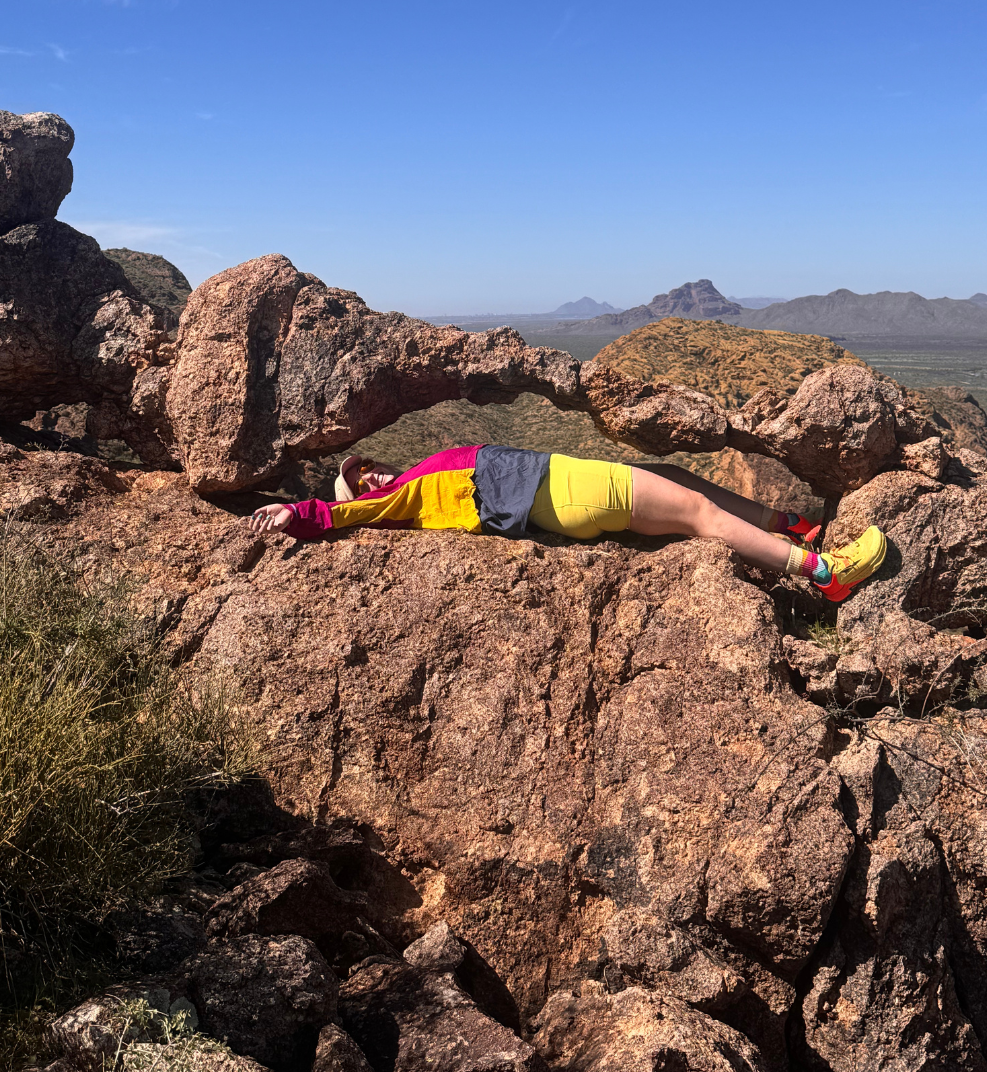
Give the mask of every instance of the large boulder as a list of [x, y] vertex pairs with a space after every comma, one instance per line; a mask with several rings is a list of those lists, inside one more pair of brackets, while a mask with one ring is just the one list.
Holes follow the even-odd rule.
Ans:
[[20, 421], [59, 404], [88, 403], [99, 413], [94, 428], [98, 436], [126, 438], [152, 465], [172, 465], [168, 442], [170, 434], [157, 417], [150, 381], [155, 380], [169, 334], [163, 311], [140, 301], [119, 266], [103, 256], [95, 240], [56, 220], [21, 225], [0, 236], [0, 419]]
[[340, 889], [334, 881], [326, 864], [304, 859], [283, 862], [237, 886], [211, 908], [207, 918], [207, 929], [210, 934], [230, 937], [245, 934], [296, 934], [318, 941], [338, 941], [346, 931], [353, 930], [357, 925], [357, 919], [367, 900], [365, 895]]
[[98, 438], [122, 438], [149, 463], [162, 468], [174, 465], [170, 432], [164, 412], [164, 380], [158, 367], [171, 360], [164, 346], [177, 322], [172, 312], [143, 300], [118, 263], [104, 256], [95, 240], [54, 219], [59, 203], [71, 187], [72, 169], [67, 157], [73, 143], [72, 129], [59, 117], [42, 113], [20, 116], [0, 111], [0, 269], [0, 420], [21, 421], [58, 406], [82, 404], [91, 408], [88, 430]]
[[0, 235], [23, 224], [54, 218], [62, 201], [72, 188], [73, 168], [68, 157], [74, 142], [74, 133], [67, 122], [55, 114], [38, 112], [20, 115], [0, 110], [0, 231]]
[[[278, 784], [291, 808], [355, 816], [416, 863], [405, 879], [412, 895], [392, 904], [390, 918], [369, 917], [376, 927], [419, 935], [438, 912], [503, 976], [525, 1015], [539, 1009], [552, 985], [602, 967], [600, 939], [609, 918], [622, 907], [651, 904], [656, 918], [682, 929], [698, 950], [690, 1001], [715, 1005], [717, 994], [700, 961], [714, 961], [721, 980], [718, 1009], [745, 1022], [760, 1045], [783, 1050], [783, 1029], [796, 978], [825, 929], [853, 844], [839, 805], [839, 781], [827, 771], [826, 716], [792, 694], [770, 599], [745, 582], [736, 558], [715, 542], [689, 541], [647, 553], [609, 543], [596, 549], [440, 533], [400, 535], [361, 532], [343, 540], [299, 548], [281, 536], [248, 576], [189, 596], [176, 637], [203, 664], [234, 666], [247, 696], [257, 696], [280, 754]], [[288, 591], [305, 592], [305, 627], [285, 607]]]
[[987, 457], [962, 449], [939, 480], [919, 472], [883, 472], [859, 490], [844, 497], [826, 535], [827, 548], [847, 542], [872, 524], [879, 526], [889, 539], [889, 553], [875, 580], [861, 588], [838, 609], [831, 698], [862, 713], [872, 713], [888, 702], [912, 715], [931, 715], [949, 703], [968, 702], [971, 687], [987, 685], [987, 678], [980, 679], [987, 643], [982, 639], [987, 610]]
[[937, 438], [935, 425], [911, 408], [905, 393], [895, 382], [877, 378], [865, 365], [839, 364], [818, 370], [806, 377], [792, 398], [768, 388], [758, 393], [739, 411], [730, 415], [731, 431], [728, 444], [745, 452], [765, 454], [777, 459], [824, 497], [838, 497], [846, 491], [860, 488], [896, 458], [901, 446]]
[[249, 936], [214, 941], [187, 964], [190, 996], [196, 1007], [202, 1031], [226, 1041], [234, 1051], [276, 1069], [297, 1067], [305, 1058], [312, 1059], [321, 1027], [335, 1019], [339, 981], [315, 946], [309, 940], [293, 935], [271, 937]]

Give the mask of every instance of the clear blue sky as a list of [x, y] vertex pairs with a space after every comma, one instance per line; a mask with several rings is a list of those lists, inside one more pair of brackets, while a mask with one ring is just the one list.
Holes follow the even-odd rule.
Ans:
[[585, 294], [626, 307], [688, 280], [709, 276], [724, 293], [742, 296], [913, 289], [929, 297], [987, 291], [987, 10], [984, 0], [779, 2], [636, 2], [348, 0], [0, 0], [0, 109], [61, 113], [76, 129], [76, 182], [59, 215], [103, 243], [164, 253], [196, 283], [224, 267], [267, 252], [282, 252], [329, 283], [356, 290], [375, 307], [421, 313], [542, 311]]

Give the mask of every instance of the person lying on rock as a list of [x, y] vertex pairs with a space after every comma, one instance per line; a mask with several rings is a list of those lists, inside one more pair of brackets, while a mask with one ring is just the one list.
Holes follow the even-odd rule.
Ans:
[[335, 485], [336, 500], [266, 505], [254, 512], [248, 525], [253, 533], [282, 532], [300, 539], [316, 539], [335, 529], [359, 525], [389, 528], [452, 529], [514, 537], [527, 535], [529, 526], [582, 540], [626, 530], [645, 535], [721, 538], [752, 567], [809, 578], [827, 598], [837, 603], [882, 565], [886, 538], [872, 525], [855, 541], [830, 552], [816, 553], [807, 547], [820, 530], [798, 514], [775, 511], [718, 486], [680, 467], [664, 464], [643, 468], [498, 446], [470, 446], [435, 453], [405, 473], [358, 455], [345, 458]]

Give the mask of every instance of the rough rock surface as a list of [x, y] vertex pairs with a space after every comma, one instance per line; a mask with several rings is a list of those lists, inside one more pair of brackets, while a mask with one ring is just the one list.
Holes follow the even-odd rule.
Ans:
[[[189, 1002], [185, 980], [177, 976], [113, 987], [87, 1000], [53, 1021], [47, 1032], [48, 1044], [63, 1053], [66, 1060], [81, 1068], [102, 1067], [104, 1059], [111, 1060], [121, 1046], [133, 1043], [154, 1043], [158, 1036], [157, 1025], [163, 1019], [183, 1012], [191, 1017], [189, 1027], [197, 1027], [197, 1016], [194, 1008]], [[131, 1010], [136, 1002], [146, 1006], [151, 1016], [143, 1023], [136, 1022]]]
[[[75, 551], [81, 568], [140, 578], [143, 598], [171, 627], [167, 642], [177, 658], [234, 671], [267, 734], [278, 801], [297, 814], [356, 822], [272, 835], [222, 846], [225, 865], [267, 868], [310, 854], [351, 873], [345, 888], [367, 890], [367, 921], [400, 949], [443, 920], [503, 978], [527, 1023], [553, 994], [596, 978], [611, 991], [645, 988], [744, 1034], [772, 1071], [827, 1060], [833, 1068], [865, 1067], [889, 1042], [905, 1009], [920, 1031], [900, 1066], [908, 1072], [933, 1062], [976, 1068], [987, 1024], [982, 1002], [987, 936], [978, 876], [983, 855], [977, 766], [985, 730], [972, 688], [979, 681], [978, 640], [946, 629], [973, 629], [984, 585], [983, 458], [963, 452], [940, 481], [912, 472], [883, 473], [843, 500], [830, 539], [875, 519], [886, 525], [900, 556], [840, 609], [834, 652], [787, 632], [828, 613], [800, 581], [764, 592], [720, 544], [701, 541], [510, 541], [445, 533], [352, 532], [317, 545], [251, 537], [225, 512], [196, 498], [181, 474], [115, 471], [95, 459], [6, 447], [0, 454], [3, 502], [24, 506], [27, 528]], [[940, 648], [964, 667], [926, 727], [885, 719], [853, 726], [809, 700], [808, 665], [850, 695], [901, 623], [915, 654], [896, 679], [921, 708], [931, 678], [922, 661]], [[877, 763], [867, 751], [876, 732], [888, 758]], [[927, 603], [935, 613], [962, 612], [937, 624], [922, 620]], [[247, 994], [228, 978], [216, 990]], [[368, 862], [364, 838], [379, 846]]]
[[142, 300], [167, 310], [173, 314], [175, 328], [185, 307], [192, 288], [184, 274], [163, 256], [122, 248], [104, 249], [104, 255], [119, 264]]
[[742, 1033], [696, 1010], [676, 998], [633, 987], [611, 995], [598, 983], [586, 982], [578, 996], [562, 990], [551, 997], [534, 1022], [538, 1029], [533, 1044], [553, 1067], [589, 1072], [653, 1072], [657, 1069], [680, 1069], [690, 1072], [763, 1072], [765, 1067], [756, 1049]]
[[731, 431], [730, 444], [740, 450], [775, 457], [823, 497], [837, 497], [845, 491], [862, 487], [893, 458], [900, 444], [914, 444], [935, 436], [935, 427], [910, 407], [904, 391], [891, 381], [877, 379], [868, 369], [853, 365], [838, 365], [809, 374], [791, 399], [769, 388], [756, 394], [739, 412], [730, 414]]
[[[823, 1053], [833, 1068], [865, 1067], [894, 1034], [901, 1009], [912, 1009], [922, 1035], [902, 1069], [935, 1060], [976, 1069], [987, 1020], [981, 1004], [987, 943], [977, 877], [983, 836], [975, 764], [984, 734], [975, 699], [981, 641], [951, 629], [973, 630], [984, 589], [984, 459], [963, 452], [940, 482], [912, 472], [884, 473], [843, 499], [829, 538], [838, 540], [872, 520], [886, 526], [899, 556], [839, 609], [834, 651], [786, 634], [791, 599], [808, 625], [829, 611], [795, 580], [767, 595], [716, 542], [622, 540], [570, 546], [561, 537], [514, 541], [440, 533], [355, 532], [315, 545], [249, 537], [222, 510], [197, 500], [181, 475], [114, 472], [97, 460], [6, 448], [1, 459], [5, 503], [36, 503], [47, 537], [79, 551], [81, 566], [143, 578], [145, 599], [168, 616], [172, 649], [195, 666], [233, 669], [270, 738], [275, 787], [281, 804], [302, 815], [351, 818], [361, 824], [260, 837], [221, 849], [226, 863], [268, 868], [309, 854], [350, 872], [345, 888], [368, 891], [367, 920], [400, 949], [443, 920], [503, 978], [527, 1022], [555, 992], [594, 977], [610, 989], [644, 987], [744, 1033], [770, 1070]], [[941, 650], [962, 672], [945, 669], [928, 728], [885, 719], [854, 728], [797, 693], [812, 670], [848, 703], [876, 665], [895, 680], [916, 716], [943, 662], [924, 662]], [[923, 832], [888, 823], [865, 795], [876, 784], [900, 800], [901, 822], [924, 821]], [[900, 625], [912, 648], [898, 671], [881, 645]], [[870, 758], [870, 732], [883, 736], [886, 762]], [[901, 915], [896, 906], [911, 888], [923, 905]], [[379, 837], [373, 863], [364, 863], [363, 836]], [[902, 932], [912, 914], [923, 926]]]
[[982, 987], [970, 985], [971, 974], [982, 970], [985, 934], [982, 862], [986, 846], [984, 824], [973, 817], [983, 809], [984, 714], [926, 723], [901, 723], [892, 710], [868, 723], [865, 737], [844, 736], [847, 746], [834, 763], [845, 785], [845, 806], [855, 825], [857, 849], [830, 928], [803, 977], [797, 1011], [791, 1021], [792, 1066], [843, 1072], [891, 1066], [907, 1069], [946, 1068], [979, 1072], [987, 1067], [982, 1048], [987, 1019]]
[[840, 640], [839, 658], [835, 665], [837, 700], [872, 711], [886, 702], [918, 716], [932, 713], [947, 705], [969, 701], [971, 688], [978, 688], [979, 666], [987, 644], [981, 639], [987, 611], [987, 458], [969, 451], [960, 451], [941, 481], [918, 472], [894, 472], [881, 474], [860, 490], [843, 498], [825, 540], [831, 546], [874, 523], [887, 534], [891, 549], [875, 583], [864, 587], [855, 598], [840, 606], [837, 621]]
[[119, 266], [102, 255], [96, 242], [59, 221], [49, 220], [20, 226], [0, 236], [0, 418], [20, 421], [59, 404], [87, 402], [99, 410], [93, 430], [101, 437], [125, 438], [153, 465], [171, 465], [166, 432], [159, 432], [150, 379], [154, 379], [168, 331], [161, 311], [139, 301]]
[[20, 115], [0, 110], [0, 231], [0, 235], [23, 224], [54, 218], [61, 203], [72, 187], [73, 169], [68, 157], [74, 142], [73, 129], [60, 117], [50, 113], [32, 113]]
[[893, 458], [899, 446], [934, 436], [935, 428], [915, 413], [899, 388], [864, 369], [845, 367], [822, 370], [791, 398], [764, 390], [730, 417], [710, 396], [663, 381], [643, 384], [595, 362], [582, 365], [561, 351], [526, 347], [518, 334], [506, 328], [474, 334], [369, 310], [357, 295], [330, 287], [296, 270], [286, 258], [271, 254], [220, 273], [195, 290], [182, 321], [166, 405], [182, 465], [200, 494], [277, 486], [294, 461], [342, 450], [406, 413], [459, 397], [476, 403], [509, 402], [525, 391], [542, 395], [562, 408], [587, 412], [604, 435], [651, 454], [664, 455], [679, 451], [719, 451], [725, 446], [777, 458], [821, 495], [834, 495], [863, 484]]
[[245, 934], [295, 934], [315, 940], [337, 940], [346, 932], [355, 928], [358, 915], [366, 902], [365, 895], [342, 890], [335, 884], [328, 865], [309, 860], [299, 859], [283, 862], [238, 886], [214, 904], [207, 917], [208, 934], [229, 937]]
[[373, 1072], [372, 1067], [355, 1041], [344, 1031], [334, 1024], [327, 1024], [320, 1033], [314, 1062], [311, 1072]]
[[353, 1037], [373, 1068], [405, 1072], [427, 1069], [445, 1072], [545, 1072], [545, 1066], [532, 1047], [497, 1022], [482, 1013], [449, 973], [423, 971], [403, 962], [393, 960], [358, 967], [340, 990], [340, 1015], [347, 1032]]
[[339, 982], [316, 947], [309, 940], [293, 935], [269, 938], [253, 935], [212, 941], [209, 948], [195, 957], [188, 966], [190, 996], [198, 1012], [201, 1028], [216, 1038], [226, 1040], [235, 1052], [249, 1056], [272, 1068], [291, 1067], [314, 1053], [319, 1030], [335, 1017]]

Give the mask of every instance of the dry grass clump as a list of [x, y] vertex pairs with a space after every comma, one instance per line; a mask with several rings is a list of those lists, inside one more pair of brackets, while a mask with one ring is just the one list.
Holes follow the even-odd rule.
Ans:
[[[165, 662], [157, 648], [155, 622], [139, 618], [120, 585], [87, 583], [69, 566], [7, 532], [0, 541], [0, 1004], [17, 1021], [44, 995], [69, 994], [92, 962], [99, 925], [107, 912], [154, 890], [163, 880], [191, 866], [194, 829], [186, 808], [187, 793], [198, 785], [227, 783], [245, 774], [252, 762], [252, 744], [237, 719], [235, 708], [222, 688], [194, 688]], [[0, 1023], [0, 1037], [17, 1035]]]

